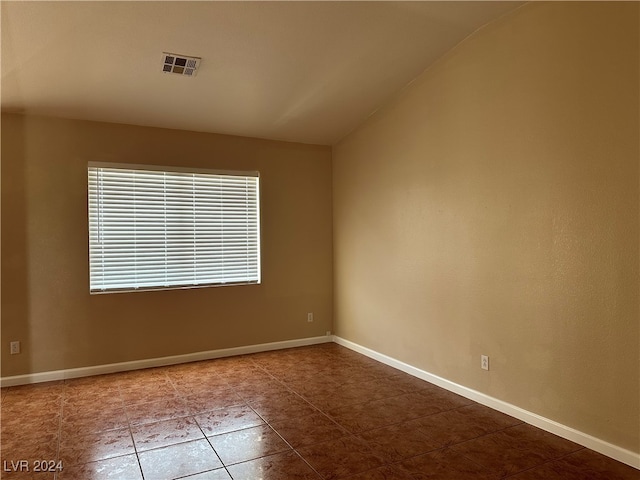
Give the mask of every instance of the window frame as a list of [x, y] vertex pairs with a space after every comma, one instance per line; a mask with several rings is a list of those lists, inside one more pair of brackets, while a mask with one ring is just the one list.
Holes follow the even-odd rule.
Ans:
[[[258, 285], [262, 283], [262, 251], [261, 244], [262, 240], [261, 195], [261, 179], [259, 171], [228, 170], [218, 169], [196, 168], [168, 165], [98, 162], [87, 162], [87, 193], [88, 249], [89, 287], [90, 294], [95, 295], [149, 291], [174, 290], [229, 286]], [[256, 259], [257, 280], [229, 281], [198, 283], [185, 283], [170, 285], [142, 286], [141, 287], [129, 286], [124, 287], [92, 288], [92, 271], [91, 262], [92, 258], [91, 191], [91, 169], [101, 169], [99, 168], [159, 172], [165, 172], [171, 174], [206, 174], [221, 176], [250, 177], [256, 179], [255, 189], [256, 193], [255, 215], [257, 242], [255, 259]]]

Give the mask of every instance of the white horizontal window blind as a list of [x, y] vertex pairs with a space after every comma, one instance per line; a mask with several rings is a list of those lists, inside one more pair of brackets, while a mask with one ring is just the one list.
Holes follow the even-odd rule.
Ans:
[[255, 172], [164, 171], [149, 167], [119, 167], [90, 163], [88, 168], [89, 200], [90, 288], [91, 292], [164, 288], [176, 288], [209, 285], [260, 282], [259, 175]]

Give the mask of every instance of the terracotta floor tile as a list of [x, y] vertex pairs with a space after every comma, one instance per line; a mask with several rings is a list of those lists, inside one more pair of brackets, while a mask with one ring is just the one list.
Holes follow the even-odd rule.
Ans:
[[209, 392], [202, 392], [184, 396], [184, 401], [188, 408], [192, 414], [198, 414], [214, 410], [235, 406], [241, 406], [245, 404], [244, 400], [231, 388], [227, 388]]
[[2, 404], [2, 413], [3, 417], [8, 416], [15, 416], [19, 415], [22, 418], [36, 417], [58, 415], [62, 412], [62, 395], [50, 398], [42, 397], [31, 398], [17, 397], [9, 397]]
[[275, 431], [267, 425], [263, 425], [214, 436], [209, 437], [209, 441], [222, 461], [225, 466], [258, 458], [289, 450], [290, 448]]
[[401, 390], [405, 393], [427, 390], [434, 391], [438, 390], [440, 388], [430, 383], [403, 372], [397, 371], [397, 374], [383, 378], [383, 382], [389, 386]]
[[456, 445], [451, 448], [483, 466], [489, 471], [501, 477], [511, 475], [561, 457], [582, 448], [581, 446], [541, 430], [532, 426], [523, 424], [509, 428], [465, 442]]
[[105, 460], [67, 467], [66, 466], [56, 480], [141, 480], [143, 479], [138, 460], [136, 455], [126, 455]]
[[185, 400], [177, 396], [171, 396], [152, 402], [127, 405], [126, 410], [126, 416], [131, 426], [135, 426], [149, 423], [153, 423], [164, 420], [174, 419], [191, 415], [192, 411]]
[[181, 477], [180, 480], [232, 480], [230, 476], [225, 468], [218, 468], [220, 469], [211, 470], [197, 474], [185, 477]]
[[34, 399], [43, 397], [50, 398], [62, 395], [64, 383], [63, 381], [52, 381], [50, 382], [46, 382], [8, 387], [5, 392], [7, 401], [13, 397], [29, 398]]
[[496, 475], [491, 475], [485, 468], [462, 455], [450, 449], [445, 449], [432, 452], [409, 459], [404, 461], [398, 465], [399, 469], [411, 475], [416, 480], [494, 480], [498, 478]]
[[235, 356], [219, 358], [210, 361], [215, 372], [220, 374], [233, 372], [245, 368], [255, 368], [255, 363], [251, 359], [251, 355], [233, 355]]
[[395, 414], [401, 420], [408, 420], [469, 404], [468, 400], [461, 397], [450, 392], [427, 393], [425, 390], [420, 392], [411, 392], [371, 402], [371, 405], [375, 405]]
[[204, 380], [208, 383], [220, 383], [221, 377], [211, 365], [215, 365], [215, 361], [204, 363], [199, 362], [181, 365], [176, 365], [165, 370], [168, 379], [173, 382], [190, 381], [199, 379]]
[[110, 391], [100, 389], [96, 390], [91, 388], [86, 390], [78, 388], [71, 392], [66, 392], [63, 398], [63, 409], [70, 413], [70, 409], [77, 409], [85, 411], [89, 410], [97, 405], [104, 405], [108, 407], [122, 408], [123, 404], [119, 389], [110, 390]]
[[270, 375], [278, 378], [287, 372], [292, 370], [293, 361], [289, 357], [283, 357], [279, 360], [275, 359], [267, 361], [268, 360], [255, 361], [254, 359], [254, 364], [259, 368], [264, 371]]
[[363, 367], [346, 367], [334, 368], [327, 371], [323, 375], [339, 384], [360, 383], [373, 380], [379, 378], [367, 369]]
[[292, 391], [300, 395], [304, 399], [316, 408], [324, 411], [337, 409], [347, 405], [338, 401], [327, 392], [320, 389], [315, 390], [311, 389], [305, 392], [292, 387]]
[[[372, 381], [377, 380], [381, 378], [380, 373], [370, 368], [354, 368], [350, 375], [345, 383], [347, 384], [356, 383], [358, 384]], [[343, 378], [341, 377], [336, 377], [334, 373], [328, 377], [340, 383]]]
[[223, 359], [218, 359], [215, 363], [215, 372], [222, 377], [226, 377], [226, 379], [230, 379], [235, 382], [232, 377], [237, 374], [242, 375], [248, 375], [250, 376], [262, 371], [254, 362], [247, 357], [228, 357]]
[[[317, 345], [48, 383], [0, 388], [0, 452], [4, 460], [63, 458], [65, 470], [58, 478], [141, 478], [129, 460], [135, 457], [135, 445], [143, 462], [147, 480], [192, 476], [192, 480], [231, 480], [210, 442], [217, 443], [227, 462], [239, 462], [229, 466], [236, 480], [316, 478], [351, 478], [355, 480], [487, 479], [507, 476], [519, 480], [640, 480], [639, 471], [538, 429], [335, 344]], [[54, 480], [52, 475], [11, 474], [11, 479]]]
[[118, 411], [124, 407], [122, 400], [119, 394], [96, 398], [92, 396], [83, 396], [65, 397], [62, 404], [62, 409], [63, 415], [75, 415], [95, 412], [98, 405], [101, 411]]
[[636, 480], [640, 479], [640, 471], [632, 467], [619, 462], [593, 451], [588, 449], [583, 449], [562, 458], [554, 463], [559, 465], [566, 471], [575, 469], [580, 471], [582, 475], [590, 480]]
[[310, 377], [307, 376], [287, 381], [285, 383], [288, 388], [304, 397], [328, 393], [337, 390], [340, 386], [338, 383], [314, 376]]
[[261, 365], [266, 362], [273, 361], [290, 361], [291, 357], [290, 356], [291, 352], [295, 351], [296, 347], [286, 348], [266, 351], [247, 354], [246, 357], [255, 363]]
[[61, 436], [65, 438], [70, 436], [74, 436], [126, 428], [129, 426], [124, 407], [112, 410], [105, 410], [97, 409], [77, 414], [64, 413], [61, 420]]
[[519, 420], [478, 404], [463, 407], [420, 418], [412, 421], [411, 425], [425, 434], [434, 441], [445, 446], [456, 444], [512, 426], [522, 424]]
[[167, 374], [163, 370], [147, 369], [142, 369], [138, 370], [134, 370], [118, 373], [115, 378], [120, 389], [141, 388], [155, 386], [169, 381]]
[[21, 459], [32, 460], [53, 460], [57, 457], [59, 437], [57, 433], [48, 433], [44, 434], [35, 432], [23, 432], [16, 435], [3, 435], [1, 448], [3, 459], [17, 460]]
[[120, 393], [123, 403], [127, 405], [145, 403], [162, 400], [168, 397], [172, 397], [178, 393], [172, 384], [168, 382], [158, 382], [158, 383], [150, 385], [132, 387], [124, 389], [120, 388]]
[[295, 453], [289, 451], [229, 466], [228, 469], [234, 479], [288, 480], [320, 480], [321, 478], [314, 470]]
[[218, 375], [226, 371], [230, 368], [236, 368], [237, 365], [253, 365], [253, 362], [249, 361], [245, 356], [231, 356], [233, 357], [228, 357], [208, 360], [195, 363], [197, 370], [200, 374], [214, 374]]
[[132, 433], [136, 449], [138, 452], [167, 446], [192, 440], [196, 440], [205, 437], [193, 418], [189, 417], [181, 418], [163, 421], [155, 423], [139, 425], [130, 428]]
[[25, 428], [9, 433], [5, 433], [7, 429], [3, 424], [2, 447], [7, 447], [17, 445], [32, 445], [40, 443], [49, 443], [53, 441], [57, 441], [59, 431], [44, 433], [37, 429], [29, 428]]
[[396, 376], [405, 372], [403, 372], [395, 368], [385, 364], [379, 362], [369, 358], [370, 362], [363, 365], [367, 370], [375, 374], [379, 378], [384, 378]]
[[617, 477], [605, 476], [595, 476], [589, 475], [581, 469], [570, 466], [555, 461], [546, 463], [534, 468], [526, 470], [508, 477], [509, 480], [613, 480]]
[[247, 368], [219, 374], [221, 377], [228, 382], [233, 382], [234, 384], [251, 383], [273, 380], [273, 377], [269, 373], [262, 369], [256, 368]]
[[394, 463], [410, 457], [415, 456], [432, 451], [440, 447], [438, 443], [432, 441], [425, 435], [407, 423], [401, 423], [362, 433], [358, 437], [368, 442], [371, 447], [389, 463]]
[[352, 433], [358, 433], [406, 421], [418, 417], [419, 413], [409, 406], [409, 398], [391, 397], [390, 398], [352, 405], [333, 410], [329, 410], [329, 416], [333, 419], [340, 425]]
[[194, 362], [180, 363], [163, 367], [163, 371], [167, 378], [171, 380], [185, 376], [201, 374], [200, 365], [206, 362]]
[[269, 423], [305, 416], [317, 412], [315, 408], [301, 397], [293, 393], [288, 393], [276, 399], [272, 399], [250, 404], [255, 411]]
[[436, 413], [476, 404], [473, 401], [449, 391], [438, 388], [434, 390], [430, 389], [426, 389], [406, 394], [407, 398], [414, 402], [414, 408], [416, 412], [421, 414], [420, 416], [433, 414], [436, 409]]
[[372, 381], [364, 384], [352, 384], [337, 386], [335, 389], [306, 394], [308, 401], [318, 408], [325, 410], [332, 410], [351, 405], [368, 402], [385, 398], [394, 395], [391, 393], [385, 394], [378, 390], [373, 392], [374, 387], [371, 387]]
[[218, 376], [209, 376], [205, 378], [201, 378], [194, 374], [193, 376], [185, 377], [178, 379], [173, 379], [172, 383], [176, 391], [181, 395], [200, 394], [213, 393], [229, 389], [230, 388], [228, 382]]
[[85, 397], [102, 398], [112, 396], [119, 396], [119, 388], [118, 383], [113, 376], [100, 376], [98, 377], [89, 377], [67, 380], [65, 382], [63, 392], [64, 398]]
[[197, 373], [201, 375], [208, 374], [215, 374], [217, 371], [217, 366], [220, 361], [219, 359], [209, 359], [211, 360], [206, 360], [183, 363], [169, 366], [163, 367], [164, 372], [169, 375], [170, 374], [181, 371], [189, 371]]
[[59, 457], [65, 466], [77, 465], [119, 456], [122, 456], [135, 453], [133, 441], [129, 429], [112, 430], [106, 432], [63, 438], [60, 442]]
[[236, 387], [236, 391], [249, 405], [256, 403], [275, 400], [280, 400], [285, 397], [290, 396], [298, 396], [295, 392], [288, 387], [286, 383], [281, 382], [277, 380], [262, 380], [252, 383], [245, 383]]
[[345, 388], [351, 388], [356, 390], [361, 396], [365, 395], [370, 400], [375, 400], [398, 396], [407, 393], [411, 393], [384, 378], [376, 378], [376, 379], [366, 382], [353, 385], [354, 384], [349, 384], [345, 385]]
[[117, 388], [119, 375], [117, 374], [101, 374], [103, 375], [98, 375], [68, 379], [64, 380], [65, 391], [70, 388], [99, 387], [108, 389], [111, 388]]
[[[11, 471], [6, 472], [4, 471], [0, 471], [0, 479], [5, 480], [55, 480], [56, 476], [55, 472], [35, 472], [30, 469], [29, 471], [13, 471], [10, 464], [7, 468]], [[17, 469], [21, 467], [16, 466]]]
[[216, 410], [203, 414], [195, 416], [195, 419], [202, 430], [207, 436], [220, 434], [261, 425], [265, 423], [262, 418], [258, 415], [248, 406], [237, 406]]
[[45, 460], [57, 460], [59, 439], [57, 434], [36, 435], [32, 433], [29, 437], [19, 436], [14, 437], [8, 440], [3, 440], [1, 447], [1, 460], [9, 462], [13, 461], [26, 460], [30, 462]]
[[385, 465], [384, 459], [373, 450], [366, 441], [352, 436], [312, 445], [298, 449], [298, 453], [325, 479], [338, 479], [373, 469]]
[[414, 480], [410, 474], [393, 466], [386, 466], [358, 474], [345, 478], [345, 480]]
[[238, 386], [234, 386], [234, 392], [238, 394], [245, 402], [252, 403], [261, 402], [280, 395], [285, 395], [292, 392], [283, 384], [275, 380], [268, 380], [249, 384], [245, 384]]
[[340, 438], [348, 435], [349, 433], [325, 415], [319, 412], [310, 415], [293, 419], [276, 422], [270, 424], [291, 446], [295, 448], [316, 443], [319, 443]]
[[[361, 355], [354, 356], [348, 357], [348, 362], [356, 366], [363, 367], [369, 367], [379, 362], [369, 357]], [[338, 355], [339, 360], [347, 359], [346, 355], [343, 355], [341, 351], [336, 351], [333, 355]], [[347, 353], [356, 353], [350, 351]]]
[[139, 453], [139, 459], [143, 474], [145, 480], [171, 480], [189, 475], [195, 474], [222, 467], [220, 460], [207, 440], [203, 439], [179, 444]]
[[327, 369], [327, 365], [318, 366], [309, 364], [296, 363], [295, 361], [291, 361], [291, 364], [287, 366], [283, 365], [283, 366], [271, 369], [270, 372], [276, 379], [285, 383], [296, 383], [302, 380], [313, 378], [318, 380], [330, 382], [338, 385], [338, 383], [321, 374], [322, 371]]
[[166, 369], [160, 368], [147, 368], [145, 369], [130, 370], [125, 372], [120, 372], [116, 375], [116, 379], [120, 387], [124, 387], [126, 388], [133, 385], [142, 385], [163, 382], [168, 380]]
[[379, 428], [394, 423], [393, 418], [389, 417], [385, 412], [379, 409], [375, 411], [368, 409], [369, 403], [359, 403], [361, 404], [350, 405], [330, 410], [328, 410], [328, 416], [338, 424], [351, 433], [359, 433], [363, 431]]
[[38, 415], [32, 415], [15, 413], [9, 414], [3, 410], [0, 415], [3, 438], [6, 438], [5, 435], [9, 436], [29, 433], [44, 435], [44, 434], [57, 433], [59, 430], [61, 415], [45, 413]]
[[391, 414], [400, 421], [404, 421], [433, 413], [436, 408], [432, 403], [423, 396], [416, 392], [412, 392], [399, 395], [374, 401], [369, 404], [376, 409], [381, 409]]

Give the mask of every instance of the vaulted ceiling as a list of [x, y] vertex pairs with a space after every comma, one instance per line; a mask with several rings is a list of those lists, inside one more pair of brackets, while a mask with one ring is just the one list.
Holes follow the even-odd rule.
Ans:
[[[174, 1], [170, 2], [2, 2], [1, 11], [1, 99], [3, 111], [238, 135], [319, 144], [335, 144], [439, 58], [480, 27], [519, 6], [522, 2], [205, 2]], [[161, 72], [163, 51], [201, 57], [200, 68], [194, 78]]]

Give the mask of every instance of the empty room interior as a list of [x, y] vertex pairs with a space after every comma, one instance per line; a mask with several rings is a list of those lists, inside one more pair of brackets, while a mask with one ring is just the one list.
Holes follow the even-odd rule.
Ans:
[[1, 478], [54, 480], [291, 480], [558, 479], [613, 480], [640, 479], [640, 2], [188, 2], [0, 2], [1, 15]]

